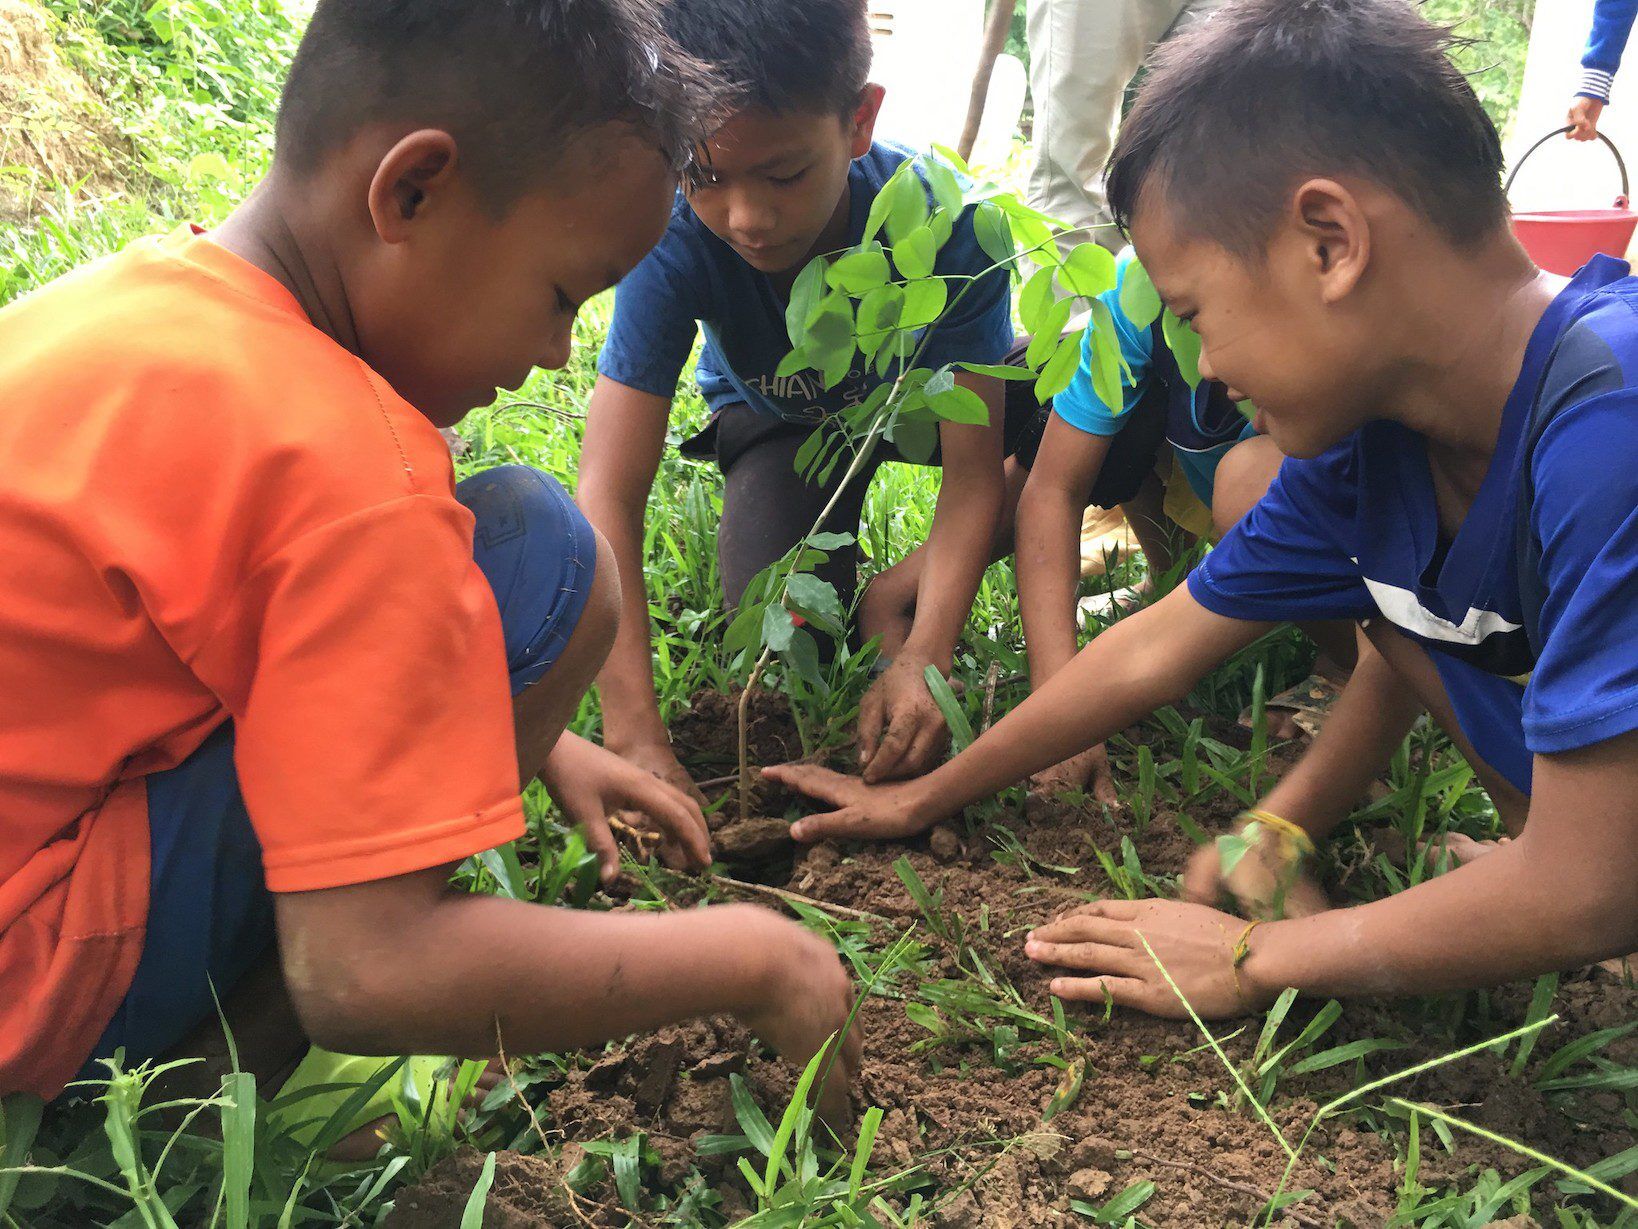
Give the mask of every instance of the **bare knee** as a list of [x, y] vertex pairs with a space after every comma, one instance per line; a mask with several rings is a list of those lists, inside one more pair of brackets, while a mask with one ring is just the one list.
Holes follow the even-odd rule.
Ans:
[[1213, 486], [1212, 513], [1214, 532], [1220, 538], [1229, 531], [1266, 493], [1284, 458], [1270, 438], [1259, 436], [1238, 443], [1222, 457], [1216, 469]]

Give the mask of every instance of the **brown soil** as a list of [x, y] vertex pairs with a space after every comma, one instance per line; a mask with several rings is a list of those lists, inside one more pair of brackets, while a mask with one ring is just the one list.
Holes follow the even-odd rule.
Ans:
[[[1045, 1039], [1027, 1040], [1004, 1069], [984, 1041], [924, 1049], [930, 1033], [910, 1019], [901, 1000], [877, 995], [861, 1009], [868, 1043], [854, 1104], [886, 1110], [872, 1165], [878, 1176], [922, 1165], [937, 1203], [932, 1223], [949, 1229], [1086, 1224], [1068, 1208], [1071, 1197], [1099, 1204], [1145, 1178], [1159, 1188], [1139, 1216], [1153, 1226], [1247, 1225], [1279, 1185], [1287, 1158], [1253, 1113], [1222, 1103], [1230, 1079], [1192, 1024], [1071, 1008], [1069, 1026], [1082, 1042], [1085, 1073], [1078, 1099], [1048, 1122], [1042, 1115], [1060, 1085], [1060, 1070], [1033, 1060], [1055, 1051]], [[715, 836], [720, 849], [747, 848], [752, 855], [734, 870], [812, 898], [879, 916], [872, 935], [878, 947], [914, 925], [929, 951], [917, 981], [970, 978], [949, 945], [930, 935], [892, 864], [906, 855], [926, 886], [966, 921], [967, 942], [988, 968], [1006, 975], [1031, 1009], [1051, 1018], [1046, 975], [1022, 955], [1020, 932], [1063, 907], [1112, 890], [1092, 851], [1117, 849], [1126, 830], [1148, 875], [1175, 875], [1195, 847], [1170, 814], [1161, 811], [1140, 834], [1063, 801], [946, 825], [919, 840], [872, 846], [820, 845], [797, 854], [777, 833], [796, 801], [759, 788], [758, 818], [743, 830], [731, 799]], [[738, 1133], [729, 1076], [738, 1072], [775, 1122], [794, 1084], [794, 1073], [732, 1022], [709, 1020], [681, 1025], [584, 1057], [544, 1101], [542, 1119], [555, 1144], [643, 1132], [660, 1159], [644, 1180], [677, 1189], [698, 1169], [729, 1220], [750, 1210], [733, 1156], [696, 1156], [702, 1136]], [[1480, 1055], [1394, 1087], [1398, 1095], [1439, 1105], [1575, 1164], [1586, 1165], [1631, 1145], [1619, 1096], [1553, 1103], [1523, 1079], [1506, 1079], [1509, 1056]], [[1312, 1191], [1275, 1224], [1378, 1226], [1391, 1218], [1402, 1179], [1389, 1140], [1344, 1116], [1316, 1131], [1288, 1188]], [[606, 1180], [568, 1210], [558, 1162], [506, 1154], [490, 1202], [490, 1226], [626, 1225]], [[1427, 1008], [1355, 1003], [1315, 1049], [1359, 1038], [1388, 1036], [1406, 1048], [1368, 1060], [1369, 1076], [1383, 1075], [1456, 1048], [1427, 1033]], [[1537, 1061], [1579, 1034], [1638, 1017], [1638, 994], [1600, 972], [1565, 976], [1555, 1007], [1565, 1020], [1540, 1041]], [[468, 1154], [447, 1162], [404, 1195], [388, 1225], [400, 1229], [456, 1225], [482, 1159]], [[1346, 1065], [1282, 1082], [1271, 1111], [1289, 1140], [1299, 1139], [1317, 1107], [1354, 1086], [1355, 1067]], [[734, 743], [732, 708], [722, 697], [703, 697], [675, 726], [679, 743], [718, 777]], [[1527, 1166], [1507, 1150], [1461, 1135], [1451, 1156], [1424, 1131], [1421, 1181], [1430, 1186], [1490, 1167], [1509, 1177]], [[753, 743], [757, 763], [775, 762], [801, 753], [787, 719], [772, 699], [757, 704]], [[1489, 1014], [1472, 1036], [1494, 1035], [1523, 1022], [1530, 987], [1510, 987], [1479, 1000]], [[1210, 833], [1232, 819], [1233, 803], [1221, 802], [1190, 815]], [[1223, 1043], [1235, 1063], [1249, 1060], [1257, 1036], [1255, 1026]], [[1280, 1035], [1288, 1041], [1320, 1005], [1299, 1000]], [[1638, 1058], [1632, 1039], [1609, 1053], [1624, 1063]], [[1017, 841], [997, 842], [996, 825], [1008, 828]]]
[[0, 0], [0, 167], [22, 169], [28, 176], [0, 175], [0, 221], [25, 216], [40, 191], [55, 183], [72, 184], [85, 179], [87, 188], [105, 192], [119, 187], [118, 167], [131, 161], [129, 148], [90, 83], [65, 59], [56, 42], [57, 20], [33, 0]]

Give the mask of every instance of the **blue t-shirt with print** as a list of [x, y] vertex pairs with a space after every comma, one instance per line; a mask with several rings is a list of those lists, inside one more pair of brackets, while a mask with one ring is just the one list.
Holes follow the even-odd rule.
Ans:
[[[1123, 381], [1123, 406], [1108, 407], [1095, 390], [1092, 375], [1092, 325], [1088, 325], [1082, 344], [1081, 361], [1068, 387], [1053, 399], [1053, 412], [1068, 425], [1091, 435], [1113, 436], [1132, 421], [1133, 413], [1163, 412], [1167, 415], [1166, 436], [1193, 491], [1210, 508], [1217, 464], [1230, 448], [1255, 432], [1218, 382], [1204, 381], [1194, 388], [1187, 383], [1163, 338], [1159, 319], [1149, 326], [1137, 326], [1121, 307], [1120, 294], [1128, 269], [1136, 258], [1129, 246], [1116, 257], [1116, 286], [1098, 297], [1110, 310], [1127, 374]], [[1144, 399], [1155, 388], [1164, 396]]]
[[[698, 385], [713, 411], [740, 401], [758, 411], [798, 421], [810, 421], [863, 402], [882, 380], [862, 363], [829, 391], [812, 370], [780, 378], [775, 372], [791, 348], [785, 321], [787, 297], [705, 226], [679, 192], [665, 237], [617, 287], [613, 323], [597, 363], [600, 374], [639, 391], [670, 398], [691, 352], [699, 325], [706, 339], [697, 366]], [[919, 363], [934, 368], [956, 361], [999, 363], [1013, 344], [1007, 271], [996, 270], [974, 285], [933, 329]], [[897, 168], [915, 154], [907, 148], [879, 140], [849, 168], [849, 246], [862, 240], [872, 202]], [[970, 209], [958, 221], [936, 261], [935, 273], [944, 276], [976, 277], [995, 263], [977, 245]]]
[[[1430, 651], [1463, 729], [1483, 758], [1526, 793], [1530, 789], [1533, 755], [1572, 751], [1638, 729], [1638, 284], [1622, 261], [1596, 256], [1554, 301], [1532, 334], [1518, 379], [1505, 407], [1495, 455], [1465, 521], [1452, 540], [1441, 541], [1425, 438], [1394, 422], [1374, 421], [1318, 458], [1286, 460], [1268, 493], [1189, 576], [1190, 591], [1202, 605], [1229, 618], [1283, 620], [1383, 617]], [[1517, 536], [1527, 427], [1546, 422], [1529, 456], [1529, 529], [1540, 552], [1539, 657], [1530, 643], [1519, 589]]]

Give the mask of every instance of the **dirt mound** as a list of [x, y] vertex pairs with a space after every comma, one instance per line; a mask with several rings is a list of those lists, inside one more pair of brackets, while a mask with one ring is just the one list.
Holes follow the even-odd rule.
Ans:
[[67, 61], [56, 43], [58, 20], [31, 0], [0, 0], [0, 172], [0, 218], [15, 219], [23, 216], [40, 190], [54, 183], [72, 184], [85, 180], [90, 188], [107, 191], [120, 185], [121, 177], [116, 168], [130, 160], [130, 149], [89, 81]]
[[[951, 1229], [1088, 1224], [1070, 1201], [1098, 1207], [1142, 1182], [1156, 1187], [1137, 1215], [1156, 1227], [1257, 1222], [1288, 1166], [1279, 1142], [1250, 1109], [1236, 1104], [1231, 1078], [1192, 1024], [1071, 1006], [1058, 1029], [1044, 971], [1023, 956], [1021, 935], [1031, 924], [1090, 897], [1167, 887], [1196, 847], [1174, 814], [1160, 810], [1142, 829], [1097, 807], [1058, 801], [1019, 810], [984, 806], [913, 841], [861, 846], [828, 843], [797, 851], [778, 831], [797, 801], [761, 788], [746, 822], [730, 797], [715, 837], [742, 832], [766, 883], [845, 911], [836, 921], [877, 953], [914, 928], [920, 951], [861, 1008], [867, 1044], [854, 1105], [885, 1110], [871, 1165], [876, 1176], [908, 1174], [933, 1208], [930, 1224]], [[567, 1144], [557, 1162], [502, 1156], [507, 1181], [532, 1173], [535, 1205], [497, 1177], [488, 1225], [628, 1224], [610, 1178], [585, 1183], [571, 1215], [537, 1201], [557, 1198], [580, 1142], [643, 1133], [645, 1189], [695, 1192], [727, 1224], [751, 1211], [736, 1152], [719, 1141], [743, 1132], [733, 1101], [736, 1076], [771, 1120], [778, 1121], [796, 1075], [734, 1022], [706, 1019], [578, 1057], [542, 1101], [545, 1129]], [[1631, 1144], [1620, 1095], [1603, 1094], [1568, 1105], [1507, 1074], [1509, 1054], [1476, 1056], [1393, 1087], [1393, 1094], [1440, 1105], [1575, 1164], [1587, 1165]], [[1284, 1190], [1308, 1193], [1273, 1218], [1274, 1225], [1379, 1226], [1393, 1218], [1404, 1180], [1391, 1138], [1340, 1117], [1316, 1129]], [[1385, 1040], [1392, 1052], [1279, 1079], [1269, 1109], [1288, 1141], [1300, 1139], [1319, 1106], [1370, 1079], [1452, 1051], [1411, 1005], [1353, 1003], [1308, 1051]], [[1638, 1015], [1638, 993], [1599, 973], [1565, 976], [1555, 1005], [1565, 1022], [1543, 1041], [1538, 1059], [1577, 1036]], [[400, 1199], [399, 1229], [457, 1224], [482, 1158], [450, 1160]], [[1506, 1178], [1528, 1167], [1506, 1149], [1461, 1136], [1453, 1153], [1430, 1146], [1425, 1132], [1419, 1180], [1429, 1187], [1493, 1167]], [[703, 697], [675, 728], [683, 750], [708, 757], [701, 778], [725, 771], [713, 759], [733, 743], [732, 702]], [[753, 726], [754, 762], [769, 763], [801, 753], [779, 701], [758, 699]], [[1494, 1036], [1524, 1021], [1529, 986], [1493, 991], [1478, 1035]], [[1261, 1024], [1218, 1026], [1228, 1058], [1243, 1070], [1251, 1065]], [[1231, 823], [1236, 803], [1223, 797], [1189, 815], [1209, 836]], [[1319, 1001], [1298, 1000], [1278, 1035], [1289, 1042], [1323, 1009]], [[934, 904], [930, 918], [905, 882], [908, 876]], [[1610, 1050], [1612, 1060], [1632, 1062], [1635, 1040]], [[1104, 865], [1096, 851], [1121, 851]]]
[[[506, 1152], [498, 1154], [493, 1182], [485, 1205], [484, 1229], [527, 1229], [574, 1224], [571, 1197], [558, 1164], [546, 1157]], [[485, 1159], [484, 1155], [467, 1148], [435, 1166], [421, 1181], [397, 1196], [393, 1209], [382, 1223], [382, 1229], [459, 1229], [468, 1200], [480, 1178]]]

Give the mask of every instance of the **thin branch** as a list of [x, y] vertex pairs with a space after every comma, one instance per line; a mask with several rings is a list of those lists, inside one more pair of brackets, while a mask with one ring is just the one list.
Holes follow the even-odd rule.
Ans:
[[739, 889], [772, 896], [788, 903], [797, 903], [842, 916], [870, 922], [890, 922], [885, 916], [813, 898], [785, 889], [736, 879], [715, 873], [711, 878], [724, 885]]

